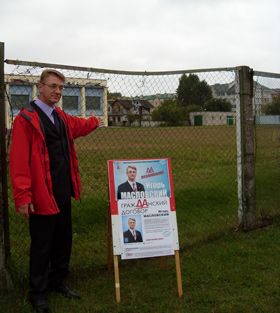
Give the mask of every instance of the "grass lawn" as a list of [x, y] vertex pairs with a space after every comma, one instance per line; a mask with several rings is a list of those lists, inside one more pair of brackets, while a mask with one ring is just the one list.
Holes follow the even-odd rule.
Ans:
[[[113, 270], [109, 273], [105, 264], [101, 265], [76, 269], [72, 268], [68, 280], [68, 285], [83, 296], [80, 301], [64, 299], [61, 295], [49, 294], [49, 304], [53, 313], [72, 312], [188, 312], [194, 313], [225, 312], [233, 313], [279, 312], [280, 304], [280, 272], [279, 268], [280, 250], [280, 223], [278, 219], [273, 225], [246, 233], [240, 232], [233, 232], [216, 239], [203, 242], [189, 249], [180, 250], [180, 259], [183, 288], [183, 298], [178, 298], [174, 257], [167, 256], [165, 270], [161, 269], [161, 259], [157, 258], [119, 261], [121, 301], [118, 305], [115, 300], [114, 277]], [[17, 285], [11, 294], [1, 295], [0, 300], [0, 312], [30, 312], [30, 306], [27, 300], [27, 281]]]
[[[87, 137], [81, 138], [75, 141], [79, 161], [82, 184], [82, 202], [73, 201], [73, 249], [70, 266], [71, 272], [68, 281], [69, 286], [82, 295], [82, 301], [72, 301], [50, 294], [49, 302], [53, 312], [218, 312], [280, 312], [280, 287], [279, 260], [280, 250], [279, 221], [268, 227], [245, 233], [229, 231], [236, 228], [238, 224], [236, 137], [235, 127], [214, 127], [203, 127], [153, 128], [149, 129], [128, 128], [118, 129], [110, 128], [97, 130]], [[106, 264], [107, 256], [107, 160], [137, 158], [167, 158], [171, 159], [180, 247], [180, 255], [184, 296], [180, 300], [177, 295], [176, 273], [174, 257], [166, 257], [166, 270], [160, 270], [160, 258], [120, 261], [121, 304], [116, 304], [113, 271], [108, 273]], [[256, 196], [257, 218], [276, 216], [280, 213], [279, 170], [279, 126], [269, 127], [265, 126], [256, 126]], [[11, 259], [10, 268], [14, 284], [14, 292], [9, 295], [0, 295], [0, 312], [30, 312], [30, 306], [27, 301], [28, 285], [28, 259], [29, 243], [28, 224], [19, 214], [15, 214], [10, 187], [9, 192]]]

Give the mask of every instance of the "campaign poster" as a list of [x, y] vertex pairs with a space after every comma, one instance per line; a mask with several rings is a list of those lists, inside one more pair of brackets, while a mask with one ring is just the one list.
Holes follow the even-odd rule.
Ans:
[[179, 250], [178, 234], [172, 176], [170, 159], [144, 159], [122, 160], [108, 160], [109, 184], [109, 189], [111, 209], [112, 228], [114, 255], [121, 255], [121, 259], [130, 259], [151, 257], [173, 255], [175, 250]]

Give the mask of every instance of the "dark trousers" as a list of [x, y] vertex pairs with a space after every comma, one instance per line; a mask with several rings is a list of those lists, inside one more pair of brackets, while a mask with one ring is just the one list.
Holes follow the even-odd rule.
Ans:
[[71, 209], [71, 199], [67, 205], [59, 206], [60, 211], [58, 214], [50, 215], [44, 215], [30, 214], [29, 223], [31, 242], [30, 252], [29, 275], [31, 289], [30, 296], [30, 300], [44, 299], [47, 295], [48, 287], [53, 288], [61, 284], [68, 273], [68, 267], [70, 259], [72, 243], [72, 232]]

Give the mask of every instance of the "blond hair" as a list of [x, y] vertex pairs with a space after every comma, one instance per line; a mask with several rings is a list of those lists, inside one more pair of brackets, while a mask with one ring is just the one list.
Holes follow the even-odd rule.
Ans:
[[52, 69], [47, 69], [43, 71], [40, 77], [40, 83], [44, 83], [48, 76], [53, 75], [57, 77], [63, 81], [64, 83], [65, 81], [66, 80], [64, 75], [60, 72], [56, 70]]
[[126, 172], [128, 172], [128, 168], [132, 168], [133, 169], [137, 172], [137, 168], [134, 166], [128, 165], [130, 166], [127, 166]]

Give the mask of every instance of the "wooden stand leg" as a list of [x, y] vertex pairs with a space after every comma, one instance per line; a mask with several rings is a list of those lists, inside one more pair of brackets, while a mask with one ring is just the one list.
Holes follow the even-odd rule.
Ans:
[[161, 268], [162, 270], [165, 269], [165, 256], [162, 256], [161, 259]]
[[120, 288], [119, 277], [118, 260], [118, 256], [116, 255], [114, 255], [114, 264], [115, 280], [116, 296], [116, 300], [118, 304], [120, 301]]
[[178, 291], [179, 297], [182, 297], [183, 292], [182, 289], [181, 271], [180, 266], [179, 254], [179, 250], [175, 250], [175, 257], [176, 267], [177, 279]]

